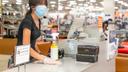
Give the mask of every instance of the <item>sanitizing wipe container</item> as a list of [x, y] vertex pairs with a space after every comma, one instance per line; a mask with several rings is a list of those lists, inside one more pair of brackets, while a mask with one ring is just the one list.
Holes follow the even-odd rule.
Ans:
[[73, 56], [71, 57], [75, 57], [77, 53], [77, 51], [78, 41], [74, 39], [69, 39], [68, 41], [67, 39], [68, 47], [68, 55]]

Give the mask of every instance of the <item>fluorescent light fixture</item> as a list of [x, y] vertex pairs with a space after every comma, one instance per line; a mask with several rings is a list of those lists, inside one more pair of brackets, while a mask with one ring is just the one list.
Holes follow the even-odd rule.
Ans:
[[80, 1], [85, 1], [83, 0], [77, 0]]
[[118, 1], [118, 3], [123, 4], [123, 1]]
[[16, 2], [22, 2], [22, 0], [16, 0]]
[[87, 5], [89, 4], [84, 4], [85, 7], [89, 6]]
[[77, 5], [82, 6], [84, 4], [79, 4]]
[[76, 1], [68, 1], [71, 3], [76, 3]]
[[72, 9], [69, 7], [65, 7], [65, 9]]
[[3, 2], [2, 5], [5, 5], [7, 3]]
[[124, 6], [128, 7], [128, 2], [127, 4], [125, 1]]
[[6, 3], [10, 1], [7, 0], [3, 0], [2, 3]]
[[55, 1], [51, 1], [50, 4], [56, 4], [56, 2]]
[[127, 3], [123, 1], [116, 1], [119, 3], [122, 5], [123, 5], [128, 7], [128, 3]]
[[16, 4], [21, 5], [23, 3], [21, 2], [16, 2]]
[[51, 7], [55, 7], [55, 5], [51, 5]]
[[100, 4], [104, 5], [104, 2], [100, 2]]
[[58, 0], [61, 1], [68, 1], [66, 0]]
[[116, 1], [120, 1], [118, 0], [113, 0]]
[[117, 7], [115, 7], [115, 9], [120, 9]]
[[63, 10], [63, 6], [59, 6], [58, 9], [59, 10]]
[[90, 0], [90, 2], [96, 2], [96, 0]]

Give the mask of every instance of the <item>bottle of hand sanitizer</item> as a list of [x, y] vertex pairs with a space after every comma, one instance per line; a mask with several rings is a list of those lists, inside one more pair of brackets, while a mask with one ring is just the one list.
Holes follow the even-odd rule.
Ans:
[[58, 47], [56, 41], [56, 37], [60, 34], [52, 34], [53, 39], [51, 47], [51, 54], [50, 52], [51, 59], [56, 60], [58, 60]]

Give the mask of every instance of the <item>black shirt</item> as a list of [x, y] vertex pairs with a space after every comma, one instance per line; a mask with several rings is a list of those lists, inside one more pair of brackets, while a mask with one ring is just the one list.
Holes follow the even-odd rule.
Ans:
[[23, 32], [24, 28], [26, 28], [30, 30], [31, 32], [30, 39], [31, 49], [32, 47], [35, 51], [35, 47], [36, 39], [41, 35], [39, 27], [38, 29], [37, 27], [31, 15], [32, 14], [30, 14], [26, 16], [21, 23], [19, 27], [18, 34], [18, 38], [17, 36], [18, 42], [17, 40], [17, 45], [23, 45]]

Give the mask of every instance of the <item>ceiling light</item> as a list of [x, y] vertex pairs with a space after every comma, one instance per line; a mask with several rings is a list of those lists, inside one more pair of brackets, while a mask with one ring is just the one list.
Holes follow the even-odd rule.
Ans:
[[21, 2], [16, 2], [16, 4], [21, 5], [23, 3]]
[[115, 9], [120, 9], [117, 7], [115, 7]]
[[59, 6], [58, 9], [59, 10], [63, 10], [63, 6]]
[[126, 3], [123, 5], [128, 7], [128, 4]]
[[56, 2], [55, 1], [51, 1], [50, 4], [56, 4]]
[[16, 2], [22, 2], [22, 0], [16, 0]]
[[83, 0], [77, 0], [80, 1], [85, 1]]
[[68, 1], [71, 3], [76, 3], [76, 1]]
[[118, 1], [118, 3], [123, 4], [123, 1]]
[[104, 2], [100, 2], [100, 4], [104, 5]]
[[90, 0], [90, 2], [96, 2], [96, 0]]
[[68, 1], [66, 0], [58, 0], [61, 1]]
[[120, 1], [118, 0], [113, 0], [116, 1]]
[[2, 3], [6, 3], [10, 1], [7, 0], [3, 0]]
[[79, 4], [77, 5], [82, 6], [84, 4]]
[[7, 4], [3, 2], [2, 5], [3, 5]]
[[65, 9], [70, 9], [70, 7], [65, 7]]
[[51, 5], [51, 7], [55, 7], [55, 5]]
[[89, 6], [87, 5], [89, 4], [84, 4], [85, 7]]

